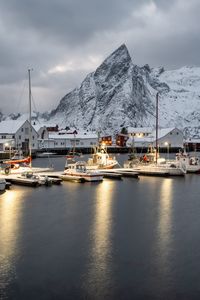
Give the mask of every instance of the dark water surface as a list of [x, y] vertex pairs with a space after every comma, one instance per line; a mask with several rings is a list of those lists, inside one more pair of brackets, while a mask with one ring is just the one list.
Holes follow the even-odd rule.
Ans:
[[[137, 179], [125, 178], [121, 181], [105, 180], [101, 183], [92, 184], [88, 183], [81, 184], [68, 182], [64, 182], [59, 186], [33, 188], [12, 186], [11, 190], [7, 191], [0, 196], [0, 299], [18, 299], [22, 300], [43, 299], [179, 299], [200, 299], [200, 175], [188, 175], [184, 178], [169, 178], [141, 177]], [[64, 158], [60, 157], [53, 160], [57, 169], [63, 169]], [[34, 161], [34, 165], [46, 165], [48, 161], [39, 159]]]

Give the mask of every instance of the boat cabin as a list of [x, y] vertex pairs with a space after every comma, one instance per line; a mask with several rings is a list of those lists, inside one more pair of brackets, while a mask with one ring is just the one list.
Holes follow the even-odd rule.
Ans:
[[66, 164], [65, 166], [65, 170], [75, 171], [76, 172], [81, 173], [85, 173], [86, 171], [86, 163], [84, 162], [75, 162], [77, 163], [70, 164]]

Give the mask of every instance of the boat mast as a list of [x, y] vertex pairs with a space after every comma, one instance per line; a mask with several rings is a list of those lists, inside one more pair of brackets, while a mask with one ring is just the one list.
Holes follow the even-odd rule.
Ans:
[[157, 165], [158, 155], [158, 96], [159, 92], [157, 92], [156, 97], [156, 163]]
[[[29, 155], [31, 159], [32, 153], [32, 132], [31, 117], [31, 77], [30, 75], [31, 69], [28, 69], [29, 86], [29, 124], [30, 122], [29, 127], [30, 125], [29, 132]], [[32, 166], [32, 162], [30, 160], [30, 167]]]

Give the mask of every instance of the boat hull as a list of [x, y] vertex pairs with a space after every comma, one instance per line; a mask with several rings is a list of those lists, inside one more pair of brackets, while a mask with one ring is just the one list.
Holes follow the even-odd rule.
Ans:
[[156, 176], [184, 176], [185, 174], [184, 170], [180, 169], [181, 168], [176, 168], [151, 166], [138, 166], [136, 167], [132, 167], [132, 170], [139, 173], [139, 175]]
[[101, 175], [81, 174], [63, 174], [59, 177], [63, 180], [71, 181], [86, 182], [94, 182], [101, 181], [103, 180], [103, 176]]

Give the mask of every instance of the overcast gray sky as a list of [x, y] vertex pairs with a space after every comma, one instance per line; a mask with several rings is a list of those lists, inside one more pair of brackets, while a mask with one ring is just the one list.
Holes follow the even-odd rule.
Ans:
[[193, 65], [200, 66], [200, 28], [199, 24], [200, 6], [200, 0], [59, 0], [0, 0], [0, 110], [4, 113], [16, 112], [28, 109], [28, 81], [27, 70], [30, 66], [33, 70], [31, 75], [32, 83], [32, 92], [36, 109], [42, 111], [50, 110], [56, 107], [60, 99], [68, 92], [80, 84], [88, 73], [95, 70], [104, 59], [123, 43], [125, 43], [135, 64], [142, 65], [147, 63], [151, 66], [163, 66], [168, 69], [172, 69], [187, 65]]

